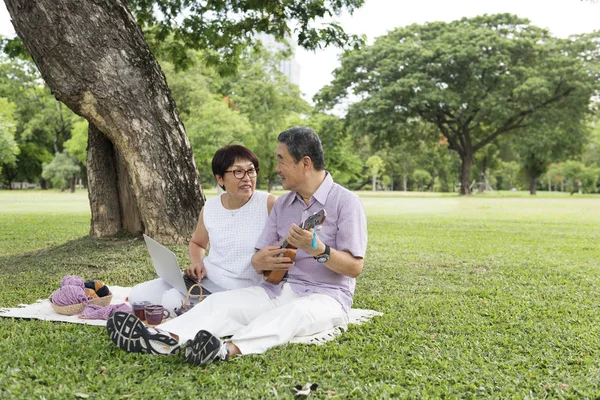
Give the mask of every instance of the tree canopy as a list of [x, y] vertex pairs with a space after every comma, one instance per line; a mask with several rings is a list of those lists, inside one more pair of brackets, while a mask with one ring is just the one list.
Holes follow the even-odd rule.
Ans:
[[466, 18], [448, 23], [435, 22], [398, 28], [386, 35], [378, 38], [372, 46], [346, 52], [343, 56], [341, 66], [335, 70], [333, 83], [325, 88], [315, 97], [322, 107], [330, 108], [347, 99], [357, 100], [348, 107], [347, 120], [355, 131], [391, 138], [397, 137], [398, 125], [409, 125], [422, 121], [433, 124], [447, 140], [450, 148], [458, 153], [462, 161], [461, 193], [468, 194], [471, 168], [474, 154], [499, 136], [511, 132], [523, 133], [522, 128], [528, 127], [536, 113], [551, 105], [556, 112], [563, 113], [575, 109], [588, 109], [591, 97], [597, 89], [599, 75], [596, 63], [599, 43], [592, 34], [569, 39], [554, 38], [545, 30], [531, 25], [528, 20], [507, 13]]
[[[236, 68], [243, 50], [256, 42], [256, 33], [264, 33], [281, 41], [296, 36], [298, 45], [313, 50], [323, 46], [334, 45], [342, 47], [347, 45], [356, 46], [362, 43], [362, 38], [355, 35], [348, 35], [337, 22], [321, 23], [322, 19], [338, 15], [344, 10], [350, 13], [364, 4], [364, 0], [316, 0], [308, 2], [304, 0], [269, 1], [215, 0], [201, 2], [189, 0], [129, 0], [130, 7], [152, 48], [161, 48], [170, 59], [178, 65], [185, 65], [189, 60], [186, 49], [207, 50], [203, 54], [208, 64], [225, 71], [232, 71]], [[174, 38], [167, 48], [159, 46], [168, 37]]]
[[[280, 41], [295, 40], [298, 45], [309, 50], [313, 50], [331, 45], [342, 47], [357, 47], [364, 43], [364, 36], [347, 34], [339, 24], [331, 19], [345, 11], [351, 14], [364, 4], [364, 0], [311, 0], [261, 1], [213, 0], [200, 2], [189, 0], [127, 0], [129, 8], [143, 32], [146, 40], [156, 56], [167, 59], [178, 68], [185, 69], [193, 64], [195, 56], [188, 50], [202, 50], [203, 61], [223, 73], [230, 74], [237, 70], [243, 51], [257, 43], [257, 34], [263, 33], [271, 36]], [[14, 56], [26, 56], [27, 52], [19, 37], [0, 41], [5, 52]]]

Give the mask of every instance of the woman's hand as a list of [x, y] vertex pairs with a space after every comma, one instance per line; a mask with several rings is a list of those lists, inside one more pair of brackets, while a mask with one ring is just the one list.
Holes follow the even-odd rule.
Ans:
[[185, 271], [184, 269], [184, 275], [191, 277], [197, 281], [201, 281], [205, 276], [206, 278], [206, 270], [204, 265], [202, 261], [198, 261], [200, 262], [195, 262], [190, 265]]

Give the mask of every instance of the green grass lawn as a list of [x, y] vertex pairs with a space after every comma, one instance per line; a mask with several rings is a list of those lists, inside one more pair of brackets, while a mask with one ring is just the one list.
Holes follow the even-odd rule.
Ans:
[[[385, 314], [362, 326], [353, 326], [341, 337], [322, 346], [290, 345], [272, 349], [265, 354], [246, 356], [200, 368], [184, 363], [180, 357], [162, 357], [125, 353], [112, 344], [102, 327], [0, 318], [0, 399], [126, 398], [137, 399], [188, 398], [293, 398], [292, 386], [314, 381], [320, 385], [312, 398], [599, 398], [600, 390], [600, 197], [541, 193], [536, 197], [506, 192], [460, 199], [456, 195], [361, 193], [369, 220], [369, 247], [364, 272], [357, 280], [355, 307], [379, 310]], [[104, 280], [107, 284], [130, 285], [155, 277], [142, 239], [130, 237], [95, 240], [86, 237], [90, 219], [86, 192], [71, 194], [0, 191], [0, 306], [14, 306], [51, 295], [65, 273]], [[172, 246], [183, 265], [187, 263], [185, 246]]]

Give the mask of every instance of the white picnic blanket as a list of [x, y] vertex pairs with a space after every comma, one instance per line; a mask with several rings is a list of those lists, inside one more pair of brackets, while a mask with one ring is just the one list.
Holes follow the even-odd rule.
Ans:
[[[106, 320], [81, 319], [78, 315], [70, 316], [62, 315], [55, 312], [52, 308], [48, 299], [39, 299], [35, 303], [29, 304], [19, 304], [19, 307], [13, 308], [0, 308], [0, 317], [4, 317], [23, 318], [84, 324], [102, 326], [106, 326]], [[338, 327], [310, 336], [306, 336], [296, 337], [291, 340], [292, 343], [323, 344], [331, 340], [340, 335], [345, 331], [346, 327]], [[351, 309], [349, 313], [349, 324], [359, 324], [369, 321], [372, 317], [383, 315], [381, 312], [371, 310], [357, 309]], [[110, 285], [110, 289], [113, 296], [111, 304], [115, 304], [126, 303], [126, 299], [132, 287], [125, 287]]]

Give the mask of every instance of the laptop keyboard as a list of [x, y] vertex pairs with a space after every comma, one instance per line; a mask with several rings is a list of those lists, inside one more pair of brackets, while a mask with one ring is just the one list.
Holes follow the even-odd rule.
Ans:
[[[188, 290], [189, 292], [189, 288], [194, 285], [198, 283], [194, 278], [185, 275], [183, 276], [187, 291]], [[198, 296], [200, 295], [200, 288], [198, 287], [194, 287], [191, 292], [191, 295]], [[204, 288], [202, 288], [202, 295], [205, 296], [212, 294], [210, 292]]]

